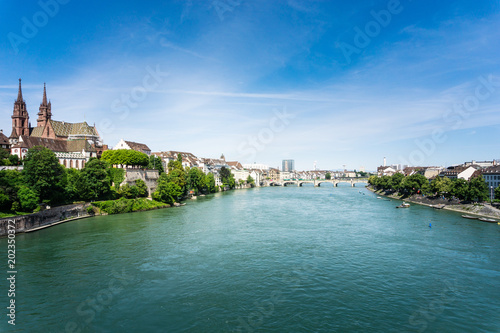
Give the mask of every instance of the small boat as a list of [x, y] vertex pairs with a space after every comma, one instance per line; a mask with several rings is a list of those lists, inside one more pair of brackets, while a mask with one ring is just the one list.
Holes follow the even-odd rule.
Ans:
[[380, 195], [379, 197], [378, 195], [377, 199], [381, 199]]
[[404, 202], [400, 205], [395, 207], [398, 208], [409, 208], [410, 206], [410, 204]]
[[463, 218], [472, 219], [478, 219], [478, 217], [467, 215], [462, 215]]
[[498, 221], [494, 219], [488, 218], [479, 218], [478, 220], [480, 221], [492, 223], [497, 223]]
[[431, 205], [432, 208], [437, 209], [443, 209], [445, 206], [445, 204], [438, 204], [436, 205]]

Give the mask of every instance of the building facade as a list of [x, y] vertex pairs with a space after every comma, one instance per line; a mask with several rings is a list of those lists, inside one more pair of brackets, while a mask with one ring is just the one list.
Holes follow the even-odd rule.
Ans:
[[282, 171], [287, 172], [291, 172], [295, 170], [294, 161], [295, 160], [282, 160]]
[[116, 150], [120, 149], [133, 150], [138, 151], [144, 153], [149, 156], [151, 155], [151, 151], [149, 147], [146, 144], [129, 141], [125, 141], [124, 139], [121, 139], [118, 143], [113, 149]]
[[81, 169], [89, 159], [91, 157], [97, 157], [96, 149], [104, 147], [95, 126], [89, 126], [86, 122], [78, 123], [70, 123], [63, 121], [57, 121], [52, 119], [51, 102], [47, 100], [46, 85], [44, 84], [42, 100], [39, 109], [36, 127], [31, 127], [28, 113], [26, 103], [22, 95], [21, 79], [19, 79], [19, 87], [17, 100], [14, 102], [14, 106], [12, 118], [12, 129], [9, 141], [11, 154], [16, 155], [21, 159], [25, 157], [29, 149], [38, 146], [43, 146], [53, 151], [58, 158], [61, 164], [67, 167]]
[[499, 186], [500, 186], [500, 166], [496, 165], [495, 165], [482, 170], [483, 176], [487, 184], [488, 184], [489, 194], [490, 195], [492, 200], [495, 199], [494, 192], [495, 189]]

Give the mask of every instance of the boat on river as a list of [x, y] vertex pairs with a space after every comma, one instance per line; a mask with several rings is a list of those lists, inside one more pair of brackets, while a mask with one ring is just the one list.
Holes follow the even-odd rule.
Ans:
[[462, 215], [463, 218], [472, 219], [478, 219], [478, 217], [469, 215]]
[[410, 206], [410, 204], [404, 202], [400, 205], [395, 207], [398, 208], [409, 208]]
[[492, 223], [497, 223], [498, 221], [494, 219], [488, 218], [479, 218], [478, 220], [480, 221]]

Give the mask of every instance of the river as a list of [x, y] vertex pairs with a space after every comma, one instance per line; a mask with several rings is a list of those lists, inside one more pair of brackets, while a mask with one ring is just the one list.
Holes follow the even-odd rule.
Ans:
[[[340, 184], [337, 188], [327, 185], [317, 188], [311, 186], [258, 188], [221, 193], [189, 201], [183, 207], [128, 214], [97, 217], [67, 223], [32, 233], [16, 235], [16, 326], [7, 325], [7, 281], [3, 279], [1, 332], [500, 332], [500, 225], [464, 219], [457, 213], [413, 205], [407, 209], [394, 209], [398, 201], [380, 199], [362, 187], [352, 187]], [[2, 238], [0, 248], [7, 250], [7, 238]]]

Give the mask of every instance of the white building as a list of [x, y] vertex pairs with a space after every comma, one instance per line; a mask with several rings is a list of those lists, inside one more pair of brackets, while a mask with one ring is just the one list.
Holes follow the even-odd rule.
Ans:
[[494, 195], [494, 191], [499, 185], [500, 187], [500, 166], [492, 166], [488, 168], [487, 168], [482, 171], [483, 172], [483, 176], [488, 185], [489, 193], [490, 196], [492, 193], [492, 199], [495, 199]]
[[264, 164], [259, 164], [255, 163], [253, 164], [242, 164], [243, 168], [246, 169], [252, 170], [256, 169], [263, 170], [269, 170], [269, 166]]
[[138, 143], [130, 141], [126, 141], [122, 138], [118, 143], [113, 149], [115, 150], [122, 149], [133, 150], [141, 152], [146, 154], [149, 156], [151, 155], [151, 151], [147, 145], [146, 144]]

